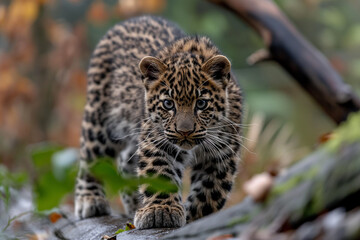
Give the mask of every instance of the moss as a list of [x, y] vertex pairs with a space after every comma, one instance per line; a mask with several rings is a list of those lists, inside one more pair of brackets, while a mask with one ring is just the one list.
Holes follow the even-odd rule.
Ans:
[[305, 218], [313, 216], [316, 214], [320, 213], [324, 208], [325, 207], [324, 192], [323, 185], [322, 181], [318, 181], [314, 183], [315, 185], [312, 196], [308, 204], [308, 205], [303, 208], [302, 218]]
[[251, 216], [247, 214], [242, 216], [241, 217], [232, 219], [229, 223], [228, 226], [228, 227], [232, 227], [239, 224], [243, 224], [249, 222], [250, 222], [251, 218]]
[[337, 152], [342, 145], [346, 143], [348, 144], [360, 141], [360, 112], [356, 112], [358, 113], [353, 113], [349, 115], [348, 120], [340, 125], [334, 132], [332, 138], [329, 142], [326, 143], [326, 148], [330, 150], [332, 152]]
[[307, 172], [296, 175], [289, 179], [285, 182], [274, 186], [271, 191], [267, 200], [266, 205], [270, 203], [275, 199], [280, 196], [292, 189], [302, 182], [314, 178], [318, 172], [318, 167], [316, 166], [307, 171]]

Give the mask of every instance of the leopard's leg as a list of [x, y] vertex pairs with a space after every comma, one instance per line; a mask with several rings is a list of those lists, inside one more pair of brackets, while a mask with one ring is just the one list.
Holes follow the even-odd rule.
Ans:
[[[118, 157], [117, 162], [120, 173], [125, 177], [132, 177], [136, 176], [136, 169], [138, 160], [137, 149], [137, 141], [132, 142], [128, 143], [127, 147], [121, 151]], [[121, 192], [120, 195], [124, 208], [125, 212], [128, 216], [133, 217], [137, 208], [138, 202], [138, 191], [132, 191], [125, 189], [125, 191]]]
[[105, 156], [115, 158], [119, 151], [118, 144], [115, 140], [110, 139], [108, 125], [110, 110], [110, 98], [108, 89], [111, 79], [111, 61], [114, 55], [110, 49], [110, 42], [109, 37], [104, 37], [99, 43], [93, 53], [89, 66], [87, 78], [88, 85], [87, 92], [87, 103], [84, 110], [84, 117], [82, 123], [80, 158], [80, 168], [76, 184], [75, 197], [75, 215], [79, 218], [84, 218], [110, 214], [110, 209], [108, 203], [105, 198], [103, 187], [100, 181], [94, 178], [89, 171], [89, 167], [94, 163], [96, 159]]
[[196, 159], [200, 161], [192, 167], [191, 176], [191, 189], [186, 204], [187, 218], [187, 222], [190, 222], [217, 211], [223, 207], [230, 192], [231, 191], [237, 167], [237, 162], [239, 158], [237, 153], [231, 151], [227, 154], [219, 153], [223, 155], [215, 156], [211, 152], [212, 150], [207, 152], [202, 152]]
[[105, 193], [101, 181], [97, 179], [89, 172], [89, 168], [93, 165], [98, 158], [106, 156], [113, 158], [115, 158], [118, 150], [119, 144], [111, 141], [108, 136], [105, 129], [100, 124], [90, 117], [93, 113], [93, 109], [88, 104], [85, 108], [85, 116], [82, 125], [81, 147], [80, 152], [80, 162], [79, 171], [76, 182], [75, 197], [75, 215], [80, 219], [111, 214], [110, 213], [110, 208], [105, 196]]
[[138, 176], [147, 176], [151, 175], [160, 176], [170, 180], [179, 187], [179, 191], [174, 193], [155, 192], [151, 192], [149, 186], [141, 186], [139, 191], [141, 200], [140, 207], [136, 212], [134, 220], [135, 226], [139, 229], [169, 227], [181, 227], [186, 223], [185, 210], [182, 202], [180, 188], [181, 180], [184, 168], [181, 156], [176, 156], [177, 150], [174, 146], [163, 144], [161, 149], [159, 146], [163, 143], [161, 140], [157, 141], [150, 138], [141, 142], [139, 150]]
[[88, 170], [89, 165], [86, 160], [82, 159], [80, 165], [80, 169], [76, 180], [75, 201], [75, 216], [80, 219], [98, 216], [106, 215], [110, 215], [110, 208], [108, 203], [105, 197], [105, 193], [103, 189], [102, 183], [90, 174]]

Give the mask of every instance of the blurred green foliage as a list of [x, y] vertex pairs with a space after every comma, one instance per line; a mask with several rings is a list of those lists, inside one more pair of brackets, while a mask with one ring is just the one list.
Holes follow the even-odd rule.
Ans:
[[6, 167], [6, 166], [0, 164], [0, 199], [4, 202], [6, 209], [9, 205], [10, 197], [10, 188], [19, 188], [21, 187], [27, 182], [28, 178], [27, 174], [23, 172], [15, 173], [9, 171]]
[[[68, 150], [61, 150], [64, 148], [51, 144], [42, 144], [32, 148], [31, 156], [36, 172], [34, 181], [35, 203], [38, 211], [48, 210], [58, 206], [63, 197], [67, 194], [73, 191], [75, 182], [76, 172], [75, 163], [78, 155], [68, 156], [64, 159], [60, 157], [56, 158], [56, 156], [61, 156], [67, 153]], [[63, 167], [59, 167], [57, 163], [59, 160], [68, 163]], [[72, 161], [67, 161], [69, 159]]]
[[[32, 148], [31, 154], [36, 173], [35, 175], [34, 186], [36, 210], [39, 211], [49, 210], [60, 205], [61, 200], [68, 194], [72, 193], [75, 185], [75, 180], [77, 172], [77, 166], [78, 154], [77, 150], [70, 148], [66, 149], [52, 144], [41, 144]], [[118, 173], [112, 159], [106, 158], [100, 158], [89, 171], [93, 174], [105, 184], [106, 193], [111, 196], [118, 195], [119, 191], [133, 192], [137, 190], [139, 185], [145, 184], [149, 186], [148, 190], [155, 192], [178, 192], [177, 186], [165, 178], [152, 176], [146, 177], [125, 177]]]

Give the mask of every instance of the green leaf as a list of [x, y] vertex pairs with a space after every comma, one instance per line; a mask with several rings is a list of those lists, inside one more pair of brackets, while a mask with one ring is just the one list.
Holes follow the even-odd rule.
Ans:
[[66, 177], [62, 180], [57, 179], [52, 172], [48, 172], [40, 176], [36, 182], [34, 187], [35, 193], [35, 201], [38, 211], [42, 211], [51, 209], [58, 206], [64, 196], [73, 190], [75, 182], [76, 172], [74, 169], [68, 169], [66, 172]]
[[64, 148], [50, 144], [43, 144], [38, 146], [33, 150], [31, 155], [37, 171], [37, 179], [35, 179], [34, 189], [35, 193], [35, 201], [38, 211], [48, 210], [58, 206], [64, 196], [73, 190], [76, 176], [75, 165], [77, 157], [77, 150], [73, 149], [69, 149], [61, 150]]
[[55, 153], [63, 149], [62, 147], [58, 146], [48, 143], [43, 143], [45, 144], [35, 145], [31, 151], [31, 157], [34, 163], [37, 168], [50, 167], [51, 165], [51, 159], [54, 153]]
[[178, 191], [178, 187], [168, 179], [161, 177], [139, 177], [141, 178], [133, 177], [125, 177], [118, 173], [114, 164], [106, 159], [100, 159], [90, 170], [92, 174], [99, 179], [100, 179], [105, 183], [105, 187], [108, 192], [113, 195], [118, 194], [118, 191], [128, 192], [132, 192], [137, 190], [140, 185], [145, 184], [150, 185], [150, 191], [159, 192], [173, 193]]
[[148, 191], [155, 192], [159, 192], [174, 193], [178, 191], [178, 187], [168, 179], [161, 176], [157, 177], [143, 177], [139, 179], [140, 184], [147, 184], [151, 186], [148, 189]]
[[[101, 159], [97, 161], [97, 162], [90, 170], [93, 175], [105, 183], [105, 187], [108, 192], [112, 195], [117, 195], [119, 190], [123, 190], [127, 187], [132, 189], [131, 179], [125, 179], [120, 175], [117, 173], [116, 169], [113, 164], [105, 159]], [[130, 184], [127, 186], [127, 183]]]
[[115, 234], [119, 234], [127, 230], [122, 229], [118, 229], [115, 233]]
[[123, 233], [121, 232], [128, 231], [134, 229], [135, 229], [135, 227], [132, 223], [128, 222], [126, 225], [125, 229], [119, 229], [114, 233], [116, 234]]

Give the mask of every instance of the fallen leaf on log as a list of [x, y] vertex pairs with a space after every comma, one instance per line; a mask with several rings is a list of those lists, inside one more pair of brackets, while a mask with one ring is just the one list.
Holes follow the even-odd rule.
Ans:
[[246, 182], [244, 183], [243, 188], [245, 192], [246, 193], [252, 197], [255, 201], [263, 201], [271, 188], [273, 182], [273, 178], [269, 173], [265, 172], [260, 174], [256, 175]]
[[125, 229], [118, 229], [115, 234], [117, 234], [121, 233], [125, 231], [128, 231], [136, 228], [135, 227], [132, 223], [127, 223]]
[[330, 133], [326, 133], [320, 136], [318, 140], [319, 144], [322, 144], [327, 142], [333, 138], [333, 134], [331, 131]]
[[56, 212], [52, 212], [54, 213], [49, 214], [49, 218], [52, 223], [56, 223], [58, 220], [62, 218], [62, 215]]

